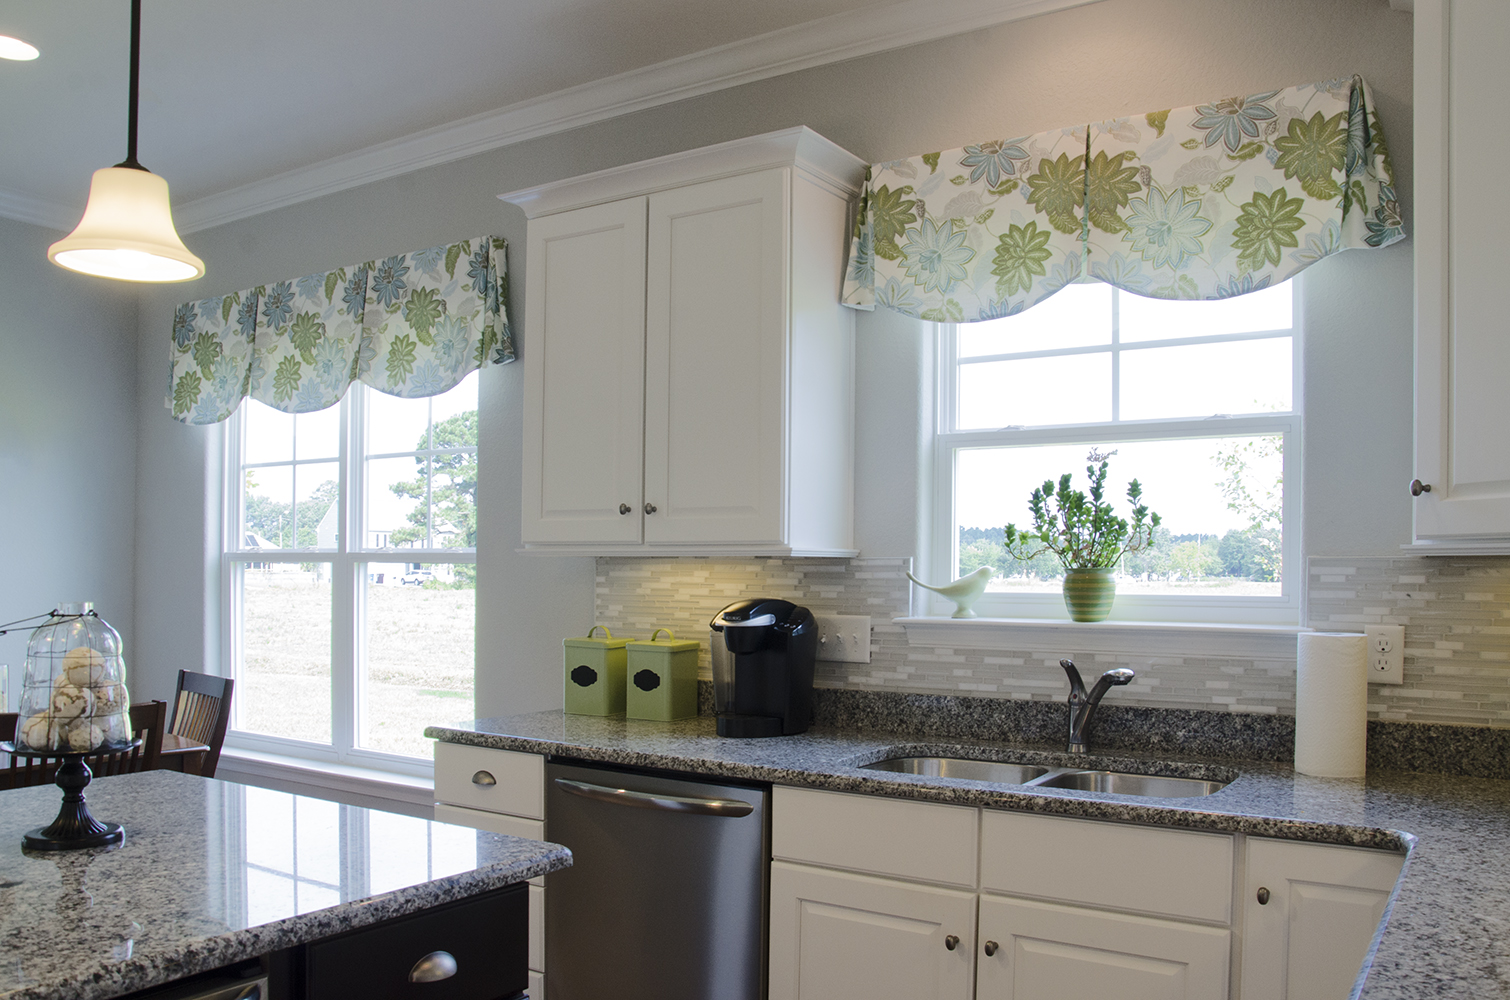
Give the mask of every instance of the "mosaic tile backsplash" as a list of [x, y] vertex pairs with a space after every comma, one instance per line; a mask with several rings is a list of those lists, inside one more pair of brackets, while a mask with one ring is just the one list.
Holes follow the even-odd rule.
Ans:
[[[1060, 700], [1067, 690], [1059, 663], [1061, 649], [957, 649], [910, 646], [904, 629], [891, 620], [911, 613], [906, 559], [756, 559], [603, 557], [597, 560], [595, 619], [619, 634], [647, 637], [656, 626], [702, 642], [701, 673], [709, 678], [708, 621], [722, 606], [742, 598], [777, 595], [820, 612], [869, 615], [872, 619], [872, 662], [865, 664], [818, 661], [817, 684], [824, 688], [906, 692], [1029, 700]], [[1369, 714], [1374, 719], [1510, 727], [1510, 558], [1406, 558], [1312, 559], [1309, 568], [1308, 625], [1322, 630], [1359, 631], [1366, 622], [1405, 624], [1405, 685], [1370, 685]], [[1084, 665], [1087, 673], [1128, 665], [1139, 673], [1134, 683], [1113, 692], [1117, 705], [1294, 715], [1295, 656], [1275, 660], [1107, 653]]]

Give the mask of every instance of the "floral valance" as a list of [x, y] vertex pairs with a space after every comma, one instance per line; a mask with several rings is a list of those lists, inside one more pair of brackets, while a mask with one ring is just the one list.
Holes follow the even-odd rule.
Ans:
[[1404, 236], [1385, 139], [1365, 81], [1357, 76], [976, 145], [875, 165], [869, 170], [850, 250], [843, 303], [864, 310], [879, 304], [927, 320], [964, 322], [994, 319], [1022, 311], [1085, 276], [1146, 296], [1180, 299], [1224, 298], [1278, 284], [1319, 259], [1344, 249], [1388, 246]]
[[179, 305], [174, 314], [167, 405], [175, 418], [189, 424], [211, 424], [227, 419], [247, 396], [287, 413], [321, 410], [338, 402], [352, 382], [359, 380], [387, 394], [410, 398], [436, 395], [455, 386], [474, 369], [515, 360], [514, 346], [507, 320], [506, 244], [500, 237], [458, 242]]

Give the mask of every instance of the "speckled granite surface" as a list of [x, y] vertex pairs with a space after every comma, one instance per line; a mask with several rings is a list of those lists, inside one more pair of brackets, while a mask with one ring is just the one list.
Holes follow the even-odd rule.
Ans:
[[0, 791], [0, 998], [7, 1000], [89, 1000], [116, 996], [531, 878], [569, 865], [570, 853], [558, 845], [486, 833], [167, 771], [154, 771], [97, 780], [86, 792], [95, 817], [125, 825], [127, 842], [118, 850], [27, 854], [20, 849], [23, 831], [51, 821], [62, 793], [53, 785]]
[[[1409, 851], [1406, 869], [1360, 996], [1365, 1000], [1510, 997], [1510, 781], [1372, 770], [1366, 780], [1324, 779], [1299, 775], [1282, 763], [1185, 754], [1178, 763], [1154, 754], [1101, 753], [1072, 759], [1047, 744], [907, 737], [872, 727], [849, 730], [818, 726], [803, 735], [766, 740], [727, 740], [716, 737], [712, 718], [704, 716], [670, 724], [545, 713], [476, 721], [470, 728], [431, 727], [426, 735], [452, 742], [718, 776], [1081, 817]], [[1234, 781], [1212, 796], [1184, 799], [1148, 799], [861, 770], [858, 765], [892, 756], [948, 753], [1049, 764], [1072, 763]]]

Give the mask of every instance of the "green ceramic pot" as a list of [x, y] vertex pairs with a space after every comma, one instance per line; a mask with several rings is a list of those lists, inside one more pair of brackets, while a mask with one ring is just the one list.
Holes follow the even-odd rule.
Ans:
[[1072, 621], [1080, 622], [1097, 622], [1105, 620], [1109, 616], [1115, 596], [1115, 581], [1112, 568], [1067, 569], [1063, 586], [1063, 596]]

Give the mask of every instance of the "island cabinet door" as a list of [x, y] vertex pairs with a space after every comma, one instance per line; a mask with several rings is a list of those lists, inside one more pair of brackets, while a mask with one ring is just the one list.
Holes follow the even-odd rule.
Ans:
[[347, 1000], [351, 998], [389, 998], [393, 1000], [499, 1000], [516, 997], [527, 988], [527, 888], [520, 884], [468, 899], [438, 906], [310, 944], [306, 952], [306, 1000]]
[[976, 894], [776, 862], [771, 865], [769, 1000], [971, 1000]]
[[1183, 924], [1163, 919], [986, 895], [980, 897], [977, 955], [977, 1000], [1067, 1000], [1071, 998], [1114, 998], [1118, 1000], [1223, 1000], [1228, 996], [1230, 933], [1227, 929]]
[[1307, 1000], [1348, 997], [1382, 919], [1386, 903], [1402, 869], [1403, 857], [1389, 852], [1252, 838], [1247, 843], [1246, 894], [1243, 918], [1241, 993], [1243, 1000]]

